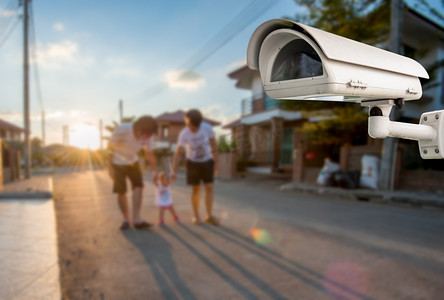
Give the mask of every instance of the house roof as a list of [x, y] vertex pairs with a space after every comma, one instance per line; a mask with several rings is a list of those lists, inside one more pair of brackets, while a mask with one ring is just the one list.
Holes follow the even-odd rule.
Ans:
[[[185, 113], [186, 112], [182, 110], [178, 110], [174, 112], [167, 112], [162, 114], [155, 118], [158, 122], [159, 121], [174, 123], [185, 124], [184, 119]], [[213, 126], [219, 126], [220, 122], [208, 118], [204, 118], [203, 120]]]
[[237, 80], [236, 85], [237, 88], [251, 90], [252, 86], [252, 80], [255, 76], [259, 76], [259, 71], [255, 70], [251, 70], [247, 65], [244, 66], [239, 68], [228, 74], [229, 78]]
[[241, 124], [249, 125], [253, 125], [270, 122], [271, 118], [281, 118], [286, 121], [294, 121], [301, 120], [305, 119], [301, 111], [286, 111], [279, 109], [274, 109], [250, 115], [244, 117], [240, 120]]
[[4, 129], [21, 132], [24, 132], [24, 129], [13, 124], [8, 122], [1, 119], [0, 120], [0, 129]]
[[237, 119], [227, 124], [222, 126], [223, 129], [229, 129], [234, 128], [242, 124], [241, 121], [240, 117], [239, 119]]

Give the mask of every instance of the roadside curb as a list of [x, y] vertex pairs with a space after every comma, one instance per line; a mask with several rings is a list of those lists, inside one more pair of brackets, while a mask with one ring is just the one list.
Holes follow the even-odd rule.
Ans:
[[279, 190], [286, 191], [296, 191], [316, 194], [321, 195], [330, 195], [349, 199], [366, 201], [373, 200], [387, 202], [407, 203], [415, 205], [423, 205], [444, 208], [444, 194], [422, 192], [406, 191], [393, 191], [379, 190], [357, 189], [344, 189], [336, 187], [327, 187], [314, 185], [289, 183], [281, 186]]
[[29, 179], [24, 179], [13, 182], [4, 186], [3, 189], [0, 189], [0, 199], [53, 199], [52, 186], [52, 178], [48, 176], [36, 176]]
[[0, 192], [0, 199], [51, 199], [53, 198], [53, 194], [51, 192], [47, 191], [31, 191], [27, 192]]

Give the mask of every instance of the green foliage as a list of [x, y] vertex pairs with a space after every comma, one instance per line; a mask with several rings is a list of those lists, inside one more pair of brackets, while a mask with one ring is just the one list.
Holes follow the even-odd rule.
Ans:
[[[373, 44], [379, 43], [388, 39], [390, 27], [390, 0], [293, 0], [297, 5], [306, 8], [307, 13], [303, 15], [296, 15], [294, 19], [299, 22], [337, 34], [351, 39]], [[326, 146], [340, 146], [347, 143], [365, 143], [367, 134], [367, 116], [357, 104], [351, 103], [343, 103], [328, 101], [299, 101], [289, 100], [278, 103], [279, 107], [286, 110], [294, 110], [309, 113], [315, 111], [317, 115], [327, 117], [324, 121], [313, 123], [306, 123], [301, 131], [308, 137], [313, 145]]]
[[363, 41], [367, 43], [375, 44], [387, 40], [390, 28], [390, 0], [293, 0], [298, 5], [306, 8], [309, 13], [302, 15], [296, 15], [295, 20], [299, 22], [325, 30], [354, 40]]
[[348, 106], [344, 107], [336, 108], [332, 110], [332, 116], [323, 121], [312, 123], [305, 123], [302, 129], [303, 133], [307, 135], [313, 145], [337, 146], [341, 146], [348, 143], [353, 142], [358, 144], [365, 143], [367, 132], [367, 114], [362, 110], [360, 106]]
[[39, 165], [43, 163], [45, 157], [44, 157], [42, 149], [42, 145], [43, 143], [41, 139], [36, 137], [35, 137], [31, 139], [31, 150], [32, 164], [35, 165]]
[[236, 147], [235, 141], [228, 142], [225, 135], [221, 135], [218, 139], [218, 149], [221, 153], [233, 151]]

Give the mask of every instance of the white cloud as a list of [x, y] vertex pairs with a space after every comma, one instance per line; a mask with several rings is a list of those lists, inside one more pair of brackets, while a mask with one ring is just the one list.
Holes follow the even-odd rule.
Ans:
[[53, 26], [53, 29], [56, 31], [64, 31], [64, 27], [63, 23], [57, 22], [59, 23], [55, 23]]
[[201, 75], [191, 71], [179, 70], [177, 71], [171, 71], [166, 73], [165, 78], [169, 87], [174, 88], [181, 88], [187, 90], [195, 90], [204, 85], [205, 81]]
[[[22, 123], [23, 121], [23, 113], [18, 111], [6, 111], [4, 112], [0, 112], [0, 119], [4, 120], [5, 121], [17, 124], [18, 123]], [[34, 121], [35, 120], [40, 120], [41, 118], [41, 114], [39, 113], [31, 113], [30, 115], [30, 119]], [[19, 124], [18, 126], [23, 126], [23, 124]]]
[[50, 112], [45, 114], [45, 119], [60, 119], [66, 117], [66, 113], [65, 113], [62, 111], [56, 111], [54, 112]]
[[226, 69], [229, 72], [235, 71], [236, 70], [247, 65], [246, 61], [244, 58], [243, 60], [234, 62], [227, 66]]
[[234, 116], [227, 116], [227, 114], [224, 107], [220, 104], [216, 104], [211, 106], [200, 109], [203, 115], [208, 118], [215, 120], [221, 123], [221, 125], [224, 125], [234, 120]]
[[45, 46], [37, 46], [37, 60], [40, 66], [44, 68], [51, 69], [60, 69], [66, 65], [79, 66], [83, 66], [91, 64], [94, 60], [92, 58], [80, 57], [79, 52], [79, 47], [77, 43], [69, 40], [66, 40], [60, 43], [50, 43]]
[[11, 17], [16, 15], [17, 13], [17, 11], [11, 10], [4, 10], [1, 14], [1, 16], [6, 18], [7, 17]]
[[[45, 114], [45, 120], [53, 120], [74, 121], [78, 121], [87, 120], [90, 118], [89, 113], [90, 112], [77, 110], [64, 111], [58, 110], [56, 111], [47, 111]], [[10, 122], [22, 122], [23, 118], [23, 113], [18, 111], [5, 111], [0, 113], [0, 119]], [[41, 113], [32, 112], [30, 116], [31, 120], [33, 121], [37, 120], [41, 120]]]

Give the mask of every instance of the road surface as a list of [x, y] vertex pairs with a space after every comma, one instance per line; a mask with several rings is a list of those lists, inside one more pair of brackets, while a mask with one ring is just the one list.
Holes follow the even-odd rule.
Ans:
[[[215, 186], [215, 215], [222, 220], [222, 226], [214, 227], [208, 225], [196, 226], [191, 224], [191, 208], [189, 204], [189, 190], [181, 177], [172, 189], [172, 196], [182, 224], [174, 224], [171, 217], [167, 215], [166, 226], [143, 231], [137, 230], [120, 231], [118, 228], [122, 220], [115, 197], [111, 192], [111, 182], [105, 171], [78, 170], [54, 175], [54, 189], [57, 220], [61, 286], [64, 299], [444, 299], [444, 214], [443, 210], [415, 208], [279, 191], [279, 182], [262, 179], [241, 179], [234, 181], [218, 181]], [[154, 189], [147, 177], [142, 214], [147, 221], [156, 222], [157, 212], [154, 203]]]

